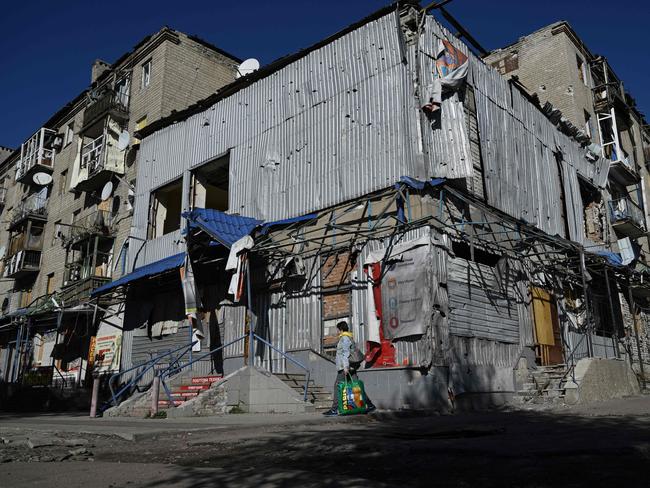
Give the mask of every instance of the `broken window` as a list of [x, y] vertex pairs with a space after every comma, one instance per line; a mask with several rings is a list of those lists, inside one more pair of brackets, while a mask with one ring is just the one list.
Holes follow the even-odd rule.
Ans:
[[322, 340], [322, 346], [325, 353], [333, 354], [338, 340], [338, 331], [335, 324], [345, 319], [350, 324], [351, 306], [351, 283], [350, 274], [354, 267], [354, 261], [350, 253], [338, 253], [323, 257], [321, 263], [321, 280], [323, 289], [322, 306], [323, 327]]
[[156, 190], [151, 193], [148, 238], [153, 239], [175, 231], [180, 229], [182, 200], [182, 180], [179, 179]]
[[583, 82], [584, 85], [588, 85], [587, 79], [586, 66], [583, 59], [577, 54], [576, 55], [576, 60], [578, 72], [579, 79]]
[[591, 115], [588, 111], [584, 110], [585, 127], [585, 131], [588, 137], [591, 138], [593, 137], [593, 132], [591, 119]]
[[150, 58], [149, 60], [145, 62], [142, 66], [141, 79], [141, 89], [143, 89], [149, 86], [151, 78], [151, 67], [152, 63]]
[[64, 138], [64, 146], [66, 146], [70, 144], [73, 140], [74, 136], [74, 122], [71, 122], [66, 126]]
[[227, 211], [229, 207], [228, 197], [229, 195], [229, 154], [227, 154], [203, 165], [192, 172], [191, 195], [191, 206], [194, 208], [208, 208], [223, 211]]

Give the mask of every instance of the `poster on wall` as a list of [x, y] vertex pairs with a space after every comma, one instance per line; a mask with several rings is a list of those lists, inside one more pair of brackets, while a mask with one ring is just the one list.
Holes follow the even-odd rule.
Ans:
[[382, 327], [385, 338], [391, 340], [404, 337], [421, 335], [425, 333], [429, 322], [429, 299], [427, 269], [428, 246], [422, 246], [406, 251], [399, 255], [398, 259], [387, 262], [381, 282], [382, 321]]

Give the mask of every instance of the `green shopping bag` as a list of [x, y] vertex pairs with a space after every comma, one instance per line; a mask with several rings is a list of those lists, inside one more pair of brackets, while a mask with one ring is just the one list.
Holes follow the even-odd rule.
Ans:
[[367, 398], [365, 392], [364, 385], [361, 380], [353, 380], [350, 375], [350, 381], [348, 381], [347, 376], [343, 383], [339, 383], [337, 387], [338, 409], [339, 415], [347, 415], [363, 413], [367, 412]]

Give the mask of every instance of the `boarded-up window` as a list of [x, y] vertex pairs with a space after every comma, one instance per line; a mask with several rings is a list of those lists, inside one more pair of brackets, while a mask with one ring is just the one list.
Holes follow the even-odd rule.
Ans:
[[323, 257], [321, 263], [321, 276], [323, 292], [322, 306], [323, 328], [323, 348], [328, 349], [336, 345], [338, 335], [335, 324], [344, 319], [349, 322], [351, 306], [351, 295], [350, 276], [354, 263], [349, 253], [340, 253]]

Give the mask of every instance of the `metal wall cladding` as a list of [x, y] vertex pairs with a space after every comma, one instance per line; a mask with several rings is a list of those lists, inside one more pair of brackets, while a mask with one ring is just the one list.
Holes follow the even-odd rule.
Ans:
[[[589, 357], [587, 335], [581, 332], [569, 331], [565, 334], [567, 345], [566, 350], [568, 355], [572, 355], [574, 361], [576, 362], [581, 359]], [[593, 334], [591, 338], [593, 347], [593, 357], [609, 359], [616, 358], [616, 353], [614, 344], [611, 337], [602, 336]]]
[[514, 281], [504, 284], [497, 276], [496, 269], [489, 266], [459, 258], [451, 258], [448, 263], [448, 288], [450, 307], [450, 315], [449, 324], [450, 334], [463, 336], [484, 338], [502, 342], [515, 343], [519, 344], [520, 340], [519, 333], [520, 324], [518, 302], [523, 300], [517, 297], [518, 290]]
[[306, 213], [389, 186], [405, 174], [423, 177], [414, 153], [414, 136], [407, 107], [413, 91], [408, 68], [404, 63], [396, 12], [365, 25], [302, 58], [184, 121], [159, 131], [143, 140], [141, 158], [148, 161], [141, 168], [148, 167], [157, 174], [138, 182], [138, 212], [148, 205], [148, 195], [153, 188], [173, 179], [185, 169], [194, 168], [230, 150], [230, 211], [265, 220], [281, 219]]
[[[311, 284], [304, 287], [308, 291], [291, 293], [281, 292], [255, 292], [254, 300], [254, 312], [257, 318], [255, 330], [257, 334], [265, 339], [278, 349], [289, 352], [297, 350], [313, 349], [317, 351], [321, 350], [321, 298], [316, 293], [320, 286], [320, 272], [309, 274]], [[226, 305], [224, 309], [224, 344], [244, 335], [246, 306]], [[274, 372], [285, 372], [286, 360], [277, 352], [258, 342], [255, 347], [256, 363]], [[245, 351], [243, 341], [226, 348], [225, 357], [241, 357]], [[305, 261], [306, 269], [311, 269], [318, 259], [313, 258]]]
[[[367, 322], [368, 278], [363, 269], [363, 264], [370, 253], [384, 249], [388, 246], [388, 240], [371, 240], [364, 246], [357, 259], [358, 265], [353, 282], [351, 323], [356, 342], [363, 345], [367, 339]], [[396, 352], [396, 362], [400, 365], [418, 365], [427, 366], [431, 365], [434, 359], [434, 343], [439, 342], [440, 337], [434, 337], [438, 328], [434, 327], [429, 327], [426, 334], [421, 337], [400, 339], [393, 341]], [[431, 229], [427, 227], [421, 227], [399, 235], [393, 242], [394, 245], [401, 244], [431, 235]], [[434, 264], [433, 259], [435, 254], [431, 253], [431, 268]], [[434, 302], [438, 299], [436, 295]], [[438, 354], [442, 353], [439, 349]]]
[[[442, 103], [439, 111], [431, 119], [421, 114], [423, 133], [424, 147], [428, 155], [431, 177], [459, 178], [473, 177], [473, 168], [468, 133], [468, 127], [463, 104], [456, 93], [452, 94], [443, 94]], [[433, 17], [427, 15], [424, 33], [420, 36], [418, 49], [419, 77], [423, 91], [427, 92], [427, 86], [432, 85], [437, 75], [435, 63], [437, 40], [447, 38]], [[466, 54], [470, 52], [464, 43], [455, 43], [459, 50]]]
[[512, 344], [486, 339], [475, 337], [456, 336], [452, 335], [450, 338], [450, 346], [451, 356], [450, 363], [453, 365], [473, 365], [512, 368], [516, 365], [521, 355], [523, 347], [518, 344]]
[[[466, 46], [431, 17], [426, 22], [425, 46], [431, 45], [429, 37], [437, 37], [446, 39], [469, 56], [471, 69], [468, 79], [476, 94], [477, 112], [484, 169], [485, 190], [488, 203], [516, 218], [520, 218], [552, 235], [566, 236], [560, 203], [562, 192], [561, 177], [577, 178], [576, 172], [599, 187], [604, 187], [607, 175], [606, 162], [599, 160], [595, 164], [588, 161], [578, 143], [561, 133], [546, 117], [543, 113], [514, 88], [497, 72], [467, 50]], [[568, 200], [580, 203], [571, 210], [576, 214], [583, 211], [579, 191], [572, 186], [564, 191], [570, 193]], [[584, 232], [577, 221], [570, 224], [573, 239], [582, 242]], [[560, 175], [555, 152], [562, 153], [561, 164], [564, 172]]]

